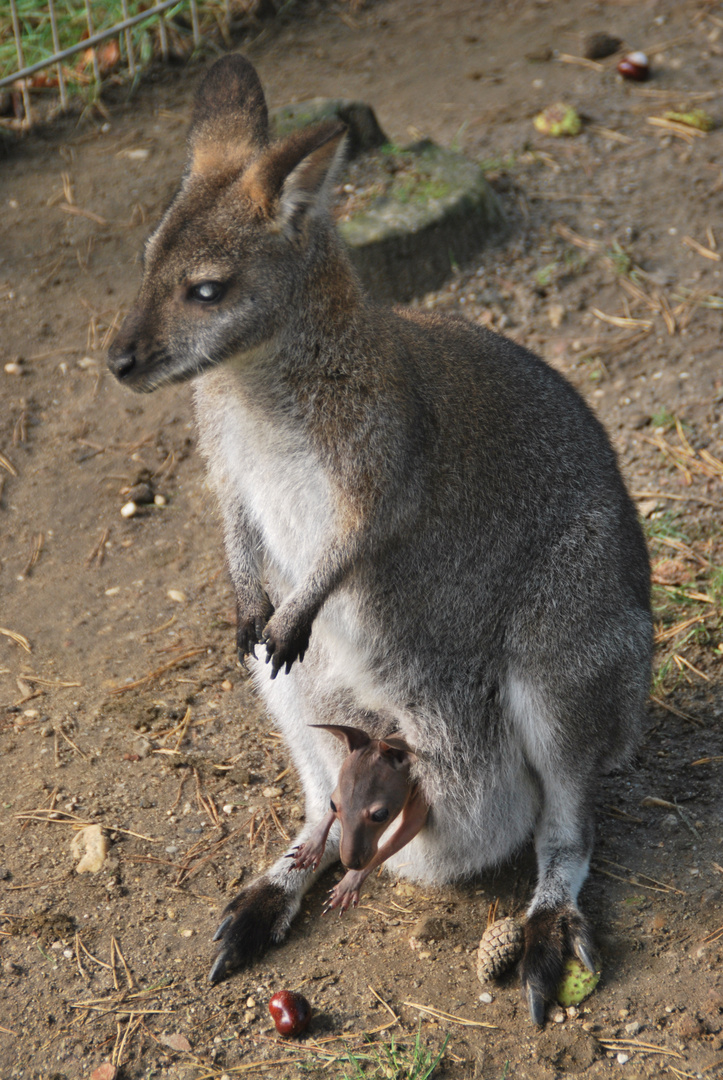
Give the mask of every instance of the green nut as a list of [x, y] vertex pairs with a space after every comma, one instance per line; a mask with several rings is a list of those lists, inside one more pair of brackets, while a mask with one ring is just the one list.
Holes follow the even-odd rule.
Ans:
[[600, 972], [590, 972], [576, 957], [570, 957], [566, 962], [562, 979], [557, 990], [557, 1002], [564, 1007], [568, 1007], [576, 1005], [590, 995], [597, 985], [600, 977]]
[[541, 133], [555, 137], [566, 136], [575, 136], [581, 131], [582, 122], [578, 113], [573, 107], [564, 103], [558, 102], [548, 107], [536, 116], [534, 120], [534, 126]]

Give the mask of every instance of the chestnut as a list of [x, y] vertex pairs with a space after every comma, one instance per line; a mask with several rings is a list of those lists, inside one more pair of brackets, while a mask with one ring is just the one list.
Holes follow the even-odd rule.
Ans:
[[645, 53], [637, 51], [628, 54], [621, 59], [617, 65], [617, 70], [623, 78], [635, 81], [644, 81], [648, 79], [649, 75], [649, 62]]
[[311, 1007], [307, 999], [296, 991], [282, 990], [275, 993], [270, 1000], [268, 1008], [279, 1034], [286, 1037], [297, 1036], [303, 1033], [309, 1025], [312, 1013]]

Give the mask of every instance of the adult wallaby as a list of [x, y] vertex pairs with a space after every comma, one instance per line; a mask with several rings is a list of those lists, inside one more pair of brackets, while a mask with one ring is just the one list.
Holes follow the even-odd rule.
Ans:
[[[365, 298], [329, 215], [330, 194], [343, 151], [344, 127], [333, 121], [270, 143], [264, 94], [253, 66], [238, 54], [213, 64], [197, 89], [186, 170], [177, 194], [147, 244], [141, 290], [110, 351], [109, 366], [123, 384], [139, 392], [195, 377], [199, 437], [223, 515], [228, 562], [237, 598], [239, 657], [246, 657], [269, 711], [283, 730], [307, 795], [307, 824], [289, 849], [305, 843], [325, 813], [343, 759], [342, 747], [310, 723], [347, 724], [379, 738], [397, 730], [419, 755], [414, 775], [430, 811], [426, 825], [387, 865], [416, 880], [445, 883], [493, 867], [534, 836], [539, 880], [526, 917], [522, 985], [532, 1018], [541, 1024], [568, 952], [593, 967], [592, 933], [576, 905], [593, 844], [594, 800], [601, 772], [628, 759], [636, 741], [648, 689], [651, 649], [648, 563], [643, 536], [603, 429], [575, 391], [541, 360], [510, 340], [458, 318], [374, 306]], [[291, 870], [284, 856], [230, 902], [216, 935], [221, 950], [209, 975], [212, 983], [284, 936], [307, 888], [338, 855], [338, 825], [334, 825], [319, 866]], [[269, 666], [254, 656], [263, 644]]]

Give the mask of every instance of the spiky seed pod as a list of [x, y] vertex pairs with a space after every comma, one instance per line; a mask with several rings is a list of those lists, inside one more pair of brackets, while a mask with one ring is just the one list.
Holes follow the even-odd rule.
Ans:
[[523, 943], [523, 932], [521, 923], [512, 917], [505, 917], [494, 922], [486, 928], [481, 939], [478, 951], [477, 972], [478, 979], [483, 983], [499, 977], [515, 963], [521, 954]]

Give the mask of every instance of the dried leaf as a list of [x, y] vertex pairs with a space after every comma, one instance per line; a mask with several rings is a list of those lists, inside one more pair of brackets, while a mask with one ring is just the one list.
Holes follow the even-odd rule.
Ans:
[[174, 1050], [181, 1052], [191, 1052], [191, 1046], [187, 1038], [183, 1035], [179, 1033], [160, 1037], [160, 1041], [165, 1045]]

